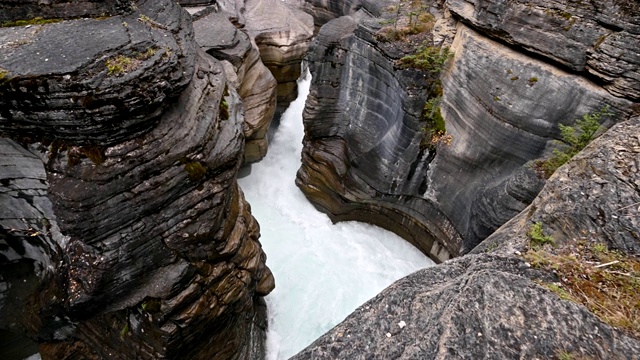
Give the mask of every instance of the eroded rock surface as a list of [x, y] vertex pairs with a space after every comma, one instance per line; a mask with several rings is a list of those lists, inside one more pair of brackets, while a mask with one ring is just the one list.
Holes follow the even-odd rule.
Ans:
[[240, 95], [244, 106], [244, 134], [246, 142], [244, 159], [246, 164], [257, 161], [266, 155], [268, 145], [267, 132], [275, 113], [276, 107], [276, 90], [277, 82], [267, 67], [263, 64], [258, 47], [245, 32], [235, 27], [229, 20], [231, 14], [224, 12], [212, 12], [206, 15], [197, 17], [194, 22], [197, 43], [206, 51], [218, 59], [227, 61], [230, 68], [227, 72], [227, 76]]
[[333, 359], [338, 358], [361, 359], [377, 358], [394, 359], [477, 359], [558, 358], [561, 354], [598, 359], [638, 359], [640, 341], [604, 323], [582, 306], [560, 298], [554, 293], [538, 285], [538, 281], [560, 281], [551, 274], [536, 269], [515, 255], [529, 243], [527, 234], [533, 222], [543, 222], [545, 230], [560, 244], [568, 240], [584, 239], [591, 243], [602, 243], [631, 255], [638, 254], [639, 242], [637, 207], [640, 200], [638, 161], [640, 148], [640, 117], [613, 127], [553, 175], [533, 203], [476, 248], [474, 253], [410, 275], [398, 281], [359, 308], [344, 321], [292, 359]]
[[640, 191], [638, 185], [640, 181], [639, 161], [640, 157], [640, 117], [616, 125], [589, 145], [569, 163], [558, 169], [547, 182], [544, 188], [530, 206], [495, 232], [473, 251], [477, 253], [494, 247], [496, 253], [507, 253], [522, 250], [528, 240], [527, 233], [532, 223], [539, 222], [544, 225], [544, 231], [560, 244], [569, 240], [584, 240], [604, 243], [609, 248], [618, 250], [631, 255], [640, 254], [640, 221], [638, 217], [640, 201]]
[[255, 41], [260, 51], [261, 57], [263, 62], [275, 77], [278, 83], [277, 92], [277, 114], [281, 114], [297, 96], [297, 86], [296, 82], [301, 73], [301, 61], [307, 51], [313, 35], [313, 18], [309, 15], [280, 1], [274, 0], [245, 0], [244, 24], [249, 34]]
[[497, 0], [447, 0], [446, 5], [450, 11], [472, 26], [491, 36], [538, 54], [551, 61], [557, 62], [575, 71], [586, 72], [604, 84], [604, 88], [617, 96], [636, 100], [640, 100], [640, 55], [637, 50], [640, 39], [640, 5], [637, 1], [617, 0], [609, 0], [594, 2], [572, 1], [549, 1], [523, 0], [506, 2]]
[[[82, 51], [97, 51], [83, 60], [78, 54], [42, 49], [28, 61], [43, 60], [31, 69], [23, 63], [32, 50], [29, 43], [4, 43], [0, 53], [0, 66], [7, 71], [0, 87], [2, 111], [0, 130], [40, 156], [39, 160], [12, 141], [3, 139], [3, 198], [2, 241], [3, 281], [7, 270], [34, 252], [44, 260], [34, 263], [36, 278], [22, 295], [28, 314], [17, 314], [16, 324], [39, 343], [43, 359], [82, 358], [131, 358], [258, 359], [264, 355], [265, 307], [262, 299], [275, 285], [258, 239], [260, 230], [235, 180], [244, 155], [244, 122], [241, 99], [227, 81], [222, 63], [197, 48], [189, 15], [172, 1], [137, 1], [135, 12], [101, 19], [80, 19], [26, 28], [1, 28], [2, 36], [16, 37], [32, 30], [39, 33], [36, 43], [46, 34], [55, 45], [71, 44], [73, 31], [83, 31], [82, 41], [93, 44]], [[134, 66], [110, 74], [108, 60], [128, 55]], [[30, 251], [19, 250], [20, 240], [37, 250]]]
[[640, 341], [629, 337], [601, 322], [584, 308], [568, 301], [561, 300], [552, 292], [537, 285], [531, 280], [538, 276], [522, 260], [492, 255], [468, 255], [437, 266], [419, 271], [400, 280], [360, 307], [345, 320], [292, 359], [378, 359], [484, 359], [555, 358], [563, 353], [599, 359], [632, 359], [640, 350]]
[[[444, 260], [467, 252], [529, 204], [545, 183], [532, 171], [531, 162], [550, 153], [556, 139], [560, 138], [558, 124], [570, 124], [583, 115], [609, 105], [616, 115], [606, 119], [605, 126], [628, 119], [632, 112], [633, 91], [625, 91], [624, 97], [593, 77], [585, 67], [582, 72], [566, 71], [567, 66], [554, 59], [531, 55], [519, 47], [493, 40], [498, 35], [480, 26], [470, 27], [469, 11], [456, 10], [455, 2], [446, 2], [443, 9], [436, 6], [431, 9], [445, 12], [437, 23], [440, 40], [446, 42], [446, 34], [455, 34], [450, 46], [455, 56], [441, 76], [443, 93], [441, 110], [452, 143], [431, 148], [420, 145], [424, 138], [422, 112], [430, 84], [424, 82], [420, 70], [401, 70], [397, 62], [404, 54], [375, 36], [383, 25], [366, 6], [354, 14], [331, 21], [323, 26], [309, 54], [310, 66], [314, 78], [305, 114], [306, 133], [303, 160], [297, 182], [310, 199], [338, 220], [355, 219], [369, 221], [399, 233], [437, 260]], [[637, 21], [635, 15], [623, 12], [621, 21], [630, 30]], [[619, 65], [617, 60], [602, 60], [602, 64]], [[552, 30], [566, 35], [563, 29], [545, 28], [549, 35]], [[501, 9], [510, 9], [510, 4], [500, 2]], [[449, 4], [454, 17], [446, 18]], [[607, 27], [594, 20], [604, 32]], [[478, 16], [490, 16], [477, 9]], [[470, 2], [459, 7], [469, 8]]]

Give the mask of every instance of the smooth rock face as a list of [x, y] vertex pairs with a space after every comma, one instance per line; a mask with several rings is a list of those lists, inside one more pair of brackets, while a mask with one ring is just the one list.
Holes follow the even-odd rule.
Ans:
[[437, 260], [444, 260], [467, 252], [529, 204], [544, 184], [531, 168], [531, 161], [550, 153], [556, 139], [560, 138], [558, 124], [571, 124], [576, 119], [609, 103], [616, 115], [605, 121], [605, 127], [629, 118], [632, 103], [591, 81], [585, 69], [583, 74], [565, 72], [562, 68], [496, 41], [462, 23], [458, 23], [451, 48], [456, 54], [441, 78], [444, 92], [441, 108], [448, 132], [453, 138], [450, 145], [439, 145], [434, 152], [420, 146], [424, 122], [421, 118], [427, 87], [418, 71], [398, 69], [394, 62], [403, 55], [375, 39], [374, 34], [380, 27], [379, 20], [369, 18], [370, 11], [359, 11], [353, 16], [336, 19], [323, 26], [309, 53], [310, 66], [314, 77], [305, 115], [306, 134], [302, 165], [296, 181], [310, 199], [336, 220], [358, 219], [371, 222], [399, 233]]
[[197, 18], [194, 22], [195, 37], [198, 44], [207, 52], [218, 59], [228, 61], [233, 69], [227, 74], [242, 99], [244, 107], [244, 135], [246, 140], [244, 162], [249, 163], [258, 161], [266, 155], [268, 143], [266, 135], [276, 110], [276, 80], [261, 59], [259, 49], [246, 33], [235, 27], [229, 20], [230, 14], [225, 12], [217, 13], [213, 13]]
[[[223, 64], [196, 47], [188, 14], [172, 2], [138, 1], [137, 11], [124, 27], [120, 15], [100, 20], [80, 19], [42, 26], [41, 33], [84, 28], [80, 42], [99, 42], [105, 35], [122, 33], [132, 39], [103, 47], [104, 53], [87, 58], [88, 63], [100, 67], [102, 73], [74, 72], [86, 65], [65, 60], [67, 53], [31, 55], [50, 56], [41, 70], [35, 69], [32, 79], [52, 86], [37, 88], [39, 107], [16, 100], [27, 75], [20, 72], [14, 49], [2, 48], [0, 66], [10, 70], [10, 79], [1, 86], [2, 117], [0, 126], [5, 135], [23, 134], [29, 125], [29, 137], [19, 136], [22, 143], [40, 156], [40, 160], [9, 139], [0, 140], [2, 189], [0, 247], [2, 264], [0, 302], [1, 323], [13, 319], [6, 314], [17, 306], [4, 300], [20, 291], [26, 314], [16, 313], [12, 331], [24, 331], [41, 343], [40, 352], [44, 359], [83, 358], [127, 358], [259, 359], [264, 356], [265, 307], [262, 297], [271, 291], [275, 283], [258, 240], [260, 230], [235, 180], [244, 155], [244, 121], [240, 96], [227, 82]], [[132, 44], [154, 44], [156, 35], [175, 47], [163, 48], [118, 81], [108, 81], [104, 62]], [[61, 89], [66, 70], [83, 82], [87, 96], [120, 99], [117, 107], [87, 109], [92, 103], [80, 102], [69, 106], [65, 91], [52, 95], [52, 91]], [[24, 262], [29, 281], [17, 288], [7, 274]], [[169, 92], [145, 103], [139, 95], [157, 85]], [[26, 117], [35, 109], [39, 110], [36, 123]], [[52, 142], [38, 141], [46, 135], [58, 137]], [[64, 129], [59, 123], [68, 124], [66, 129], [49, 135], [50, 129]], [[26, 56], [25, 44], [16, 47]], [[9, 28], [16, 33], [29, 29]], [[58, 34], [70, 40], [70, 34]], [[66, 111], [57, 111], [56, 103]], [[177, 74], [167, 64], [175, 66]]]
[[534, 280], [559, 281], [513, 256], [516, 250], [522, 251], [529, 241], [527, 234], [533, 222], [543, 222], [545, 229], [560, 244], [567, 240], [584, 238], [595, 243], [605, 243], [630, 255], [640, 251], [640, 226], [636, 209], [640, 201], [638, 161], [640, 150], [640, 116], [614, 126], [554, 174], [531, 205], [489, 237], [469, 255], [418, 272], [398, 281], [359, 308], [344, 321], [292, 359], [368, 359], [373, 358], [396, 359], [484, 359], [557, 358], [561, 352], [578, 357], [601, 359], [637, 359], [640, 352], [640, 340], [629, 336], [603, 323], [585, 308], [570, 301], [561, 300], [556, 294], [536, 284]]
[[567, 240], [582, 239], [606, 244], [608, 248], [616, 249], [631, 255], [640, 253], [640, 220], [637, 215], [640, 201], [640, 192], [637, 187], [640, 180], [639, 162], [640, 156], [640, 116], [616, 125], [590, 144], [570, 162], [557, 170], [530, 206], [499, 229], [489, 237], [472, 252], [477, 253], [486, 251], [489, 246], [498, 247], [492, 252], [503, 254], [522, 249], [528, 242], [528, 235], [531, 223], [540, 222], [544, 225], [545, 233], [550, 234], [557, 243], [561, 244]]
[[[359, 22], [356, 17], [345, 16], [327, 23], [321, 30], [308, 57], [313, 78], [311, 91], [304, 114], [306, 134], [304, 141], [303, 162], [296, 181], [310, 199], [330, 213], [334, 220], [360, 220], [372, 222], [401, 234], [425, 252], [442, 261], [457, 253], [460, 239], [450, 223], [429, 200], [408, 195], [424, 192], [424, 172], [432, 155], [420, 146], [422, 134], [421, 108], [426, 98], [427, 83], [415, 71], [405, 71], [398, 77], [394, 71], [393, 59], [389, 55], [380, 51], [373, 36], [375, 23]], [[420, 205], [421, 214], [411, 208]]]
[[634, 100], [640, 100], [640, 55], [637, 50], [640, 42], [640, 5], [637, 1], [609, 0], [595, 2], [565, 1], [520, 0], [507, 2], [500, 0], [446, 0], [447, 8], [463, 21], [494, 37], [543, 56], [549, 60], [557, 62], [575, 71], [585, 71], [603, 83], [605, 88], [614, 95]]
[[148, 131], [172, 97], [178, 96], [191, 79], [195, 58], [195, 46], [189, 15], [171, 0], [151, 1], [138, 1], [136, 12], [102, 19], [83, 19], [43, 25], [0, 28], [0, 62], [2, 109], [0, 113], [0, 131], [22, 137], [57, 139], [70, 144], [89, 143], [107, 145], [132, 138]]
[[583, 307], [558, 298], [556, 294], [537, 285], [532, 280], [539, 276], [520, 259], [490, 255], [469, 255], [438, 266], [419, 271], [400, 280], [360, 307], [343, 322], [291, 359], [482, 359], [555, 358], [563, 351], [588, 358], [603, 359], [633, 359], [640, 351], [640, 341], [629, 337], [602, 323]]
[[301, 73], [301, 61], [309, 46], [313, 33], [313, 18], [309, 15], [278, 0], [246, 0], [244, 4], [245, 10], [243, 14], [245, 28], [258, 46], [263, 63], [271, 71], [278, 83], [277, 92], [277, 108], [276, 113], [281, 114], [297, 96], [297, 87], [296, 82]]
[[455, 224], [466, 241], [460, 252], [466, 252], [529, 204], [542, 187], [543, 183], [532, 169], [530, 161], [545, 156], [554, 145], [553, 139], [560, 139], [558, 124], [571, 124], [584, 114], [597, 110], [608, 103], [616, 115], [606, 120], [605, 126], [628, 118], [630, 102], [610, 95], [607, 91], [585, 79], [520, 54], [487, 38], [463, 25], [459, 25], [457, 34], [451, 48], [456, 54], [450, 68], [442, 77], [444, 92], [441, 108], [449, 134], [453, 136], [452, 145], [440, 147], [427, 175], [430, 186], [425, 196], [438, 200], [439, 207]]

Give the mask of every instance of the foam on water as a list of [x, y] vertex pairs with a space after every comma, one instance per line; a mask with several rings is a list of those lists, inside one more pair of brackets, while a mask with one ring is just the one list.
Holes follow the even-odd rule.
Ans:
[[268, 258], [267, 263], [273, 272], [276, 280], [276, 288], [266, 299], [269, 312], [269, 327], [267, 343], [269, 360], [286, 359], [304, 348], [314, 340], [337, 324], [360, 305], [396, 280], [419, 269], [433, 265], [433, 262], [412, 246], [394, 234], [377, 227], [357, 222], [346, 222], [333, 225], [327, 216], [317, 211], [308, 201], [294, 183], [296, 172], [300, 166], [301, 142], [303, 135], [302, 113], [310, 84], [310, 77], [308, 73], [299, 83], [299, 95], [282, 117], [280, 125], [269, 148], [268, 156], [259, 163], [252, 165], [250, 176], [238, 180], [261, 228], [261, 242]]

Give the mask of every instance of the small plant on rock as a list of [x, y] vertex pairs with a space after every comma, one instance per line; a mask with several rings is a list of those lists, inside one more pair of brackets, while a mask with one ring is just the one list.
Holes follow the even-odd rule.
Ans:
[[543, 230], [541, 222], [536, 222], [531, 225], [529, 232], [526, 234], [530, 237], [532, 247], [536, 248], [544, 246], [546, 244], [555, 244], [555, 242], [551, 236], [545, 236]]
[[608, 106], [605, 106], [598, 111], [590, 114], [585, 114], [582, 118], [577, 120], [573, 126], [559, 124], [559, 128], [561, 132], [562, 142], [566, 145], [565, 149], [554, 149], [552, 157], [548, 159], [537, 162], [537, 166], [542, 170], [543, 174], [546, 178], [550, 177], [558, 168], [566, 163], [574, 156], [582, 150], [594, 139], [596, 134], [601, 128], [600, 122], [603, 117], [612, 115]]

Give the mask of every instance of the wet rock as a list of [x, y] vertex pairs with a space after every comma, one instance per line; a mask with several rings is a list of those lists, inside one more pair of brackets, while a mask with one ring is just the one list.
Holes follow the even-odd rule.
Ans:
[[229, 20], [229, 14], [225, 12], [213, 13], [199, 17], [194, 22], [194, 28], [198, 44], [207, 52], [218, 59], [228, 61], [232, 66], [232, 70], [228, 74], [228, 78], [233, 78], [232, 82], [242, 99], [244, 109], [245, 163], [257, 162], [266, 155], [268, 144], [266, 135], [274, 115], [276, 107], [276, 80], [261, 60], [259, 49], [246, 33], [234, 26]]
[[[443, 94], [440, 108], [452, 143], [431, 148], [423, 146], [425, 121], [422, 113], [430, 84], [419, 71], [398, 69], [397, 60], [406, 54], [379, 40], [375, 33], [381, 28], [380, 21], [362, 9], [354, 14], [333, 20], [323, 26], [308, 56], [313, 77], [310, 95], [304, 115], [306, 133], [302, 165], [296, 181], [308, 197], [335, 220], [360, 220], [372, 222], [402, 235], [436, 260], [443, 260], [468, 252], [505, 222], [523, 210], [534, 198], [544, 183], [531, 168], [532, 161], [550, 154], [560, 136], [557, 124], [571, 124], [578, 118], [609, 104], [616, 115], [605, 120], [604, 127], [628, 119], [634, 103], [613, 94], [584, 75], [568, 72], [548, 61], [534, 57], [494, 40], [462, 23], [454, 24], [451, 48], [455, 56], [441, 76]], [[439, 33], [450, 33], [445, 28], [450, 22], [443, 16]]]
[[[227, 81], [223, 64], [197, 47], [188, 13], [172, 2], [137, 1], [135, 13], [99, 19], [75, 19], [48, 25], [2, 29], [8, 37], [33, 29], [48, 36], [59, 35], [50, 45], [92, 43], [86, 49], [98, 49], [89, 57], [44, 47], [28, 61], [45, 58], [46, 65], [29, 69], [17, 59], [29, 57], [28, 43], [1, 47], [0, 66], [9, 71], [0, 89], [3, 93], [0, 126], [4, 135], [20, 141], [0, 140], [2, 200], [0, 210], [2, 269], [2, 300], [19, 290], [24, 311], [8, 314], [17, 305], [0, 302], [1, 324], [11, 319], [11, 330], [38, 340], [43, 359], [86, 358], [131, 358], [258, 359], [264, 356], [266, 309], [261, 298], [273, 289], [274, 281], [258, 239], [260, 230], [235, 180], [243, 160], [245, 127], [241, 97]], [[144, 55], [130, 72], [109, 75], [108, 61], [119, 54]], [[4, 268], [26, 262], [25, 286], [11, 288]], [[108, 107], [91, 107], [92, 102], [68, 102], [81, 85], [85, 95], [108, 101]], [[134, 46], [163, 46], [151, 55]], [[37, 80], [33, 88], [22, 88], [34, 71]], [[84, 35], [61, 33], [80, 29]], [[30, 90], [33, 98], [19, 98]]]

